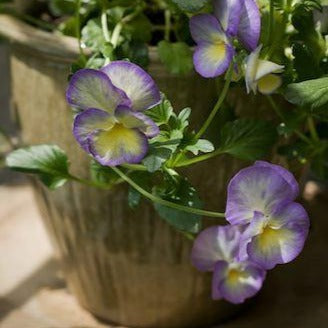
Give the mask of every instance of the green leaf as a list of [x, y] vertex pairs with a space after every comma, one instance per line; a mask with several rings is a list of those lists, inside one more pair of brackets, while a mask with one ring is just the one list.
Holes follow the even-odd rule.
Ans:
[[170, 149], [162, 147], [159, 148], [151, 147], [148, 155], [144, 158], [142, 162], [146, 167], [149, 172], [154, 172], [160, 169], [163, 163], [165, 163], [170, 157], [172, 152]]
[[76, 0], [52, 0], [50, 1], [49, 2], [49, 8], [52, 14], [56, 16], [72, 15], [75, 13], [76, 7]]
[[[172, 183], [172, 182], [162, 187], [154, 188], [154, 193], [158, 196], [166, 200], [182, 205], [197, 208], [202, 208], [202, 203], [199, 198], [195, 189], [188, 181], [187, 179], [180, 177], [176, 182]], [[154, 206], [157, 211], [159, 216], [171, 225], [178, 230], [193, 233], [198, 233], [201, 229], [201, 216], [194, 214], [181, 211], [164, 206], [154, 202]]]
[[190, 12], [194, 12], [198, 11], [204, 7], [207, 3], [210, 0], [172, 0], [172, 2], [176, 4], [181, 10]]
[[124, 25], [124, 29], [123, 33], [128, 37], [133, 40], [145, 43], [149, 43], [151, 41], [152, 33], [152, 25], [147, 16], [143, 14], [139, 14], [136, 18]]
[[103, 166], [97, 162], [92, 160], [90, 165], [90, 169], [91, 177], [92, 181], [99, 185], [108, 186], [114, 183], [120, 178], [111, 168], [107, 166]]
[[198, 152], [208, 153], [214, 151], [214, 147], [212, 143], [210, 141], [203, 139], [199, 139], [196, 143], [192, 145], [188, 145], [185, 149], [188, 151], [192, 152], [194, 155], [198, 155], [200, 153]]
[[288, 85], [285, 94], [285, 98], [290, 102], [296, 105], [304, 107], [306, 106], [313, 109], [318, 108], [328, 103], [328, 77], [322, 77], [324, 78], [315, 79], [302, 82], [299, 83], [295, 83]]
[[171, 103], [163, 94], [163, 99], [161, 103], [153, 108], [145, 112], [158, 126], [160, 126], [168, 123], [173, 113], [173, 108]]
[[101, 23], [99, 19], [92, 19], [88, 21], [88, 22], [82, 30], [81, 34], [82, 40], [81, 40], [87, 47], [96, 52], [99, 52], [101, 48], [102, 48], [106, 41], [103, 35], [102, 29], [101, 27]]
[[274, 126], [269, 122], [250, 119], [240, 119], [226, 124], [221, 131], [221, 136], [219, 148], [224, 152], [239, 158], [247, 160], [254, 160], [262, 158], [269, 152], [276, 139], [276, 131]]
[[6, 159], [6, 165], [10, 168], [17, 171], [28, 173], [38, 174], [43, 182], [50, 188], [54, 189], [63, 185], [70, 177], [68, 169], [68, 160], [64, 151], [57, 146], [53, 145], [39, 145], [30, 147], [18, 149], [9, 154]]
[[182, 42], [170, 43], [167, 41], [161, 41], [158, 45], [158, 49], [159, 57], [163, 64], [164, 64], [168, 71], [174, 74], [184, 75], [188, 73], [193, 69], [192, 52], [190, 48], [186, 43]]
[[[148, 191], [150, 188], [150, 181], [151, 175], [147, 172], [133, 172], [130, 176], [131, 179], [136, 183], [141, 186]], [[129, 207], [133, 209], [139, 206], [142, 196], [137, 190], [130, 186], [129, 185], [128, 198], [128, 203]]]

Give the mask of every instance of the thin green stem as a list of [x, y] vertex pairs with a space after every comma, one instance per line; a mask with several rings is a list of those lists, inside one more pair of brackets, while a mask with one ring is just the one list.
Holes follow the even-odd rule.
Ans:
[[78, 0], [76, 6], [76, 14], [75, 12], [76, 20], [76, 35], [78, 42], [79, 49], [80, 55], [85, 61], [86, 59], [86, 57], [83, 50], [81, 40], [81, 19], [80, 15], [81, 5], [81, 0]]
[[227, 95], [231, 81], [233, 72], [233, 63], [231, 63], [227, 73], [226, 76], [226, 80], [222, 91], [218, 100], [209, 116], [201, 128], [196, 135], [195, 138], [196, 141], [204, 134], [212, 122], [221, 106], [223, 103]]
[[200, 162], [210, 159], [223, 154], [223, 152], [221, 149], [217, 149], [216, 151], [206, 154], [195, 157], [176, 164], [175, 167], [183, 167], [187, 166]]
[[137, 171], [147, 171], [147, 169], [144, 165], [138, 164], [122, 164], [121, 166], [127, 169]]
[[274, 22], [274, 0], [270, 0], [269, 18], [268, 25], [267, 39], [265, 43], [267, 45], [271, 44], [270, 43], [273, 30]]
[[165, 31], [164, 38], [166, 41], [170, 41], [171, 24], [171, 14], [170, 10], [166, 9], [164, 13], [165, 17]]
[[119, 22], [115, 27], [113, 31], [112, 36], [110, 42], [112, 43], [114, 50], [117, 47], [120, 35], [123, 27], [123, 23], [121, 22]]
[[308, 117], [307, 120], [310, 133], [312, 138], [314, 142], [320, 142], [320, 139], [316, 130], [315, 124], [313, 119], [312, 117]]
[[178, 204], [165, 200], [154, 195], [145, 190], [126, 175], [119, 169], [116, 167], [112, 167], [115, 173], [116, 173], [130, 185], [141, 194], [148, 199], [155, 203], [156, 203], [178, 210], [203, 216], [219, 218], [224, 218], [226, 214], [222, 213], [221, 213], [203, 210], [186, 206]]
[[[283, 114], [280, 110], [280, 109], [275, 102], [271, 96], [268, 96], [268, 98], [269, 102], [276, 113], [281, 119], [284, 123], [286, 122], [285, 118]], [[301, 132], [300, 131], [295, 129], [294, 132], [297, 136], [305, 142], [309, 144], [310, 145], [312, 145], [312, 143], [310, 139]]]
[[103, 35], [106, 42], [111, 42], [110, 33], [108, 28], [108, 24], [107, 17], [106, 9], [105, 8], [102, 10], [101, 19], [101, 23]]

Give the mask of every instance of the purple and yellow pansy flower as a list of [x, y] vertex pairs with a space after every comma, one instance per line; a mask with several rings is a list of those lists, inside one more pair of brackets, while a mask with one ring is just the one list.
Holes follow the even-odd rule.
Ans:
[[193, 38], [197, 45], [194, 55], [194, 63], [196, 71], [204, 77], [209, 78], [215, 77], [224, 73], [228, 68], [233, 58], [235, 51], [232, 45], [232, 38], [236, 37], [243, 44], [245, 48], [251, 51], [255, 49], [259, 40], [261, 25], [260, 13], [255, 0], [214, 0], [214, 15], [208, 14], [202, 14], [192, 17], [190, 21], [190, 30]]
[[283, 71], [284, 67], [273, 62], [265, 60], [259, 58], [262, 46], [261, 45], [251, 53], [248, 57], [246, 61], [246, 72], [245, 77], [247, 92], [253, 91], [256, 95], [257, 89], [261, 94], [269, 95], [273, 93], [280, 87], [282, 83], [282, 78], [276, 73], [280, 73]]
[[82, 69], [75, 73], [70, 81], [66, 95], [68, 103], [81, 111], [75, 118], [73, 128], [74, 136], [83, 149], [90, 154], [102, 165], [115, 166], [125, 163], [139, 163], [145, 156], [148, 150], [148, 139], [154, 137], [159, 133], [159, 129], [155, 123], [142, 112], [158, 104], [161, 100], [160, 93], [154, 81], [145, 71], [135, 64], [125, 61], [115, 61], [99, 70], [89, 69]]
[[241, 237], [240, 251], [239, 255], [241, 260], [245, 258], [257, 264], [265, 269], [271, 269], [278, 264], [288, 263], [296, 258], [302, 250], [308, 234], [309, 226], [309, 218], [304, 208], [298, 203], [294, 202], [299, 192], [297, 183], [292, 174], [281, 166], [275, 165], [262, 161], [258, 161], [252, 166], [241, 170], [231, 181], [228, 187], [228, 193], [226, 213], [226, 217], [230, 224], [245, 227]]
[[206, 229], [199, 234], [194, 243], [191, 255], [191, 261], [196, 268], [201, 271], [213, 271], [212, 290], [212, 298], [216, 300], [220, 299], [224, 299], [232, 303], [238, 304], [255, 295], [261, 288], [266, 275], [266, 271], [256, 264], [252, 263], [246, 259], [240, 261], [239, 256], [240, 241], [243, 231], [242, 227], [228, 225], [226, 226], [214, 226]]

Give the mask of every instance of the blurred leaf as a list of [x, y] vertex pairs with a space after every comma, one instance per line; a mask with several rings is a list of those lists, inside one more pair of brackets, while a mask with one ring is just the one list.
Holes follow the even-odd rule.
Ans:
[[167, 69], [167, 70], [173, 74], [177, 74], [184, 75], [192, 71], [193, 67], [192, 52], [190, 48], [186, 43], [182, 42], [170, 43], [166, 41], [161, 41], [158, 45], [158, 52], [160, 59]]
[[173, 108], [171, 102], [164, 96], [166, 95], [162, 95], [162, 102], [158, 105], [151, 109], [146, 112], [147, 116], [148, 116], [159, 126], [163, 125], [168, 123], [173, 113]]
[[304, 107], [309, 107], [313, 109], [318, 108], [328, 103], [328, 77], [322, 77], [324, 78], [315, 79], [302, 82], [298, 83], [294, 83], [289, 85], [288, 86], [285, 93], [285, 98], [290, 102], [296, 105]]
[[191, 152], [195, 155], [197, 155], [200, 153], [198, 152], [208, 153], [214, 151], [214, 147], [212, 143], [210, 141], [203, 139], [199, 139], [195, 144], [189, 145], [185, 148], [186, 150]]
[[113, 183], [115, 183], [118, 179], [119, 181], [119, 177], [111, 168], [107, 166], [103, 166], [97, 162], [93, 160], [92, 160], [90, 165], [90, 169], [91, 177], [92, 181], [98, 184], [99, 185], [108, 186]]
[[[190, 207], [198, 208], [202, 208], [202, 203], [199, 198], [195, 189], [188, 181], [186, 178], [180, 178], [174, 182], [172, 181], [161, 187], [154, 188], [154, 194], [166, 200], [182, 205]], [[158, 213], [160, 217], [171, 225], [178, 230], [193, 233], [198, 233], [201, 229], [201, 216], [194, 214], [174, 209], [155, 203], [153, 204]]]
[[245, 160], [254, 160], [262, 158], [270, 151], [276, 139], [276, 131], [274, 126], [269, 122], [250, 119], [240, 119], [233, 122], [228, 122], [221, 131], [221, 136], [219, 148], [224, 152]]
[[28, 173], [37, 174], [48, 187], [52, 189], [58, 188], [64, 184], [70, 176], [68, 170], [68, 160], [64, 151], [55, 145], [39, 145], [30, 147], [18, 149], [9, 154], [6, 159], [6, 165], [13, 170]]
[[170, 157], [172, 152], [170, 149], [163, 147], [150, 147], [150, 149], [148, 155], [144, 158], [142, 162], [146, 167], [149, 172], [154, 172], [160, 169], [163, 163], [165, 163]]
[[88, 21], [88, 22], [84, 27], [81, 32], [82, 42], [89, 48], [94, 51], [100, 51], [101, 48], [106, 41], [105, 41], [102, 30], [101, 25], [101, 23], [99, 19], [92, 19]]
[[172, 2], [176, 4], [181, 10], [190, 12], [194, 12], [198, 11], [204, 7], [209, 1], [210, 0], [172, 0]]

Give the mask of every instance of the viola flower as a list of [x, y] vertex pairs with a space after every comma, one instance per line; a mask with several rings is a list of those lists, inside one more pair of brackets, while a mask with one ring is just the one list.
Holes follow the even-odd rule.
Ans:
[[228, 193], [226, 213], [227, 220], [233, 225], [241, 225], [245, 229], [241, 237], [240, 254], [240, 260], [246, 258], [264, 268], [265, 269], [271, 269], [278, 264], [288, 263], [296, 258], [302, 250], [308, 234], [309, 226], [309, 218], [304, 208], [299, 204], [294, 201], [299, 192], [298, 185], [292, 174], [281, 166], [275, 165], [262, 161], [258, 161], [252, 166], [241, 170], [231, 181], [228, 187]]
[[246, 259], [240, 261], [238, 255], [239, 255], [240, 239], [242, 235], [242, 229], [237, 226], [232, 226], [214, 226], [206, 229], [199, 234], [194, 243], [191, 255], [191, 260], [194, 266], [201, 271], [213, 271], [212, 290], [212, 298], [216, 300], [223, 299], [236, 304], [244, 302], [248, 298], [254, 296], [261, 288], [266, 275], [265, 271], [257, 265], [252, 263]]
[[245, 48], [251, 51], [255, 49], [258, 43], [261, 25], [260, 14], [258, 7], [254, 0], [214, 0], [214, 15], [208, 14], [202, 14], [192, 17], [190, 21], [190, 30], [193, 38], [197, 45], [194, 55], [194, 63], [196, 71], [204, 77], [209, 78], [218, 76], [224, 73], [228, 68], [233, 58], [235, 51], [231, 43], [233, 37], [237, 37], [239, 41], [243, 44]]
[[68, 103], [82, 111], [75, 118], [73, 128], [74, 137], [84, 150], [90, 154], [102, 165], [114, 166], [126, 163], [138, 163], [143, 159], [148, 150], [148, 138], [152, 138], [159, 133], [159, 129], [155, 123], [142, 112], [160, 103], [160, 93], [154, 81], [145, 71], [135, 64], [125, 61], [115, 61], [102, 68], [101, 70], [87, 69], [80, 70], [74, 74], [70, 81], [66, 95]]
[[253, 91], [256, 95], [257, 89], [261, 93], [267, 95], [274, 93], [282, 84], [282, 80], [280, 76], [275, 74], [283, 72], [284, 66], [274, 63], [270, 61], [259, 59], [261, 49], [263, 45], [261, 45], [251, 53], [248, 57], [246, 61], [246, 72], [245, 77], [247, 92]]

